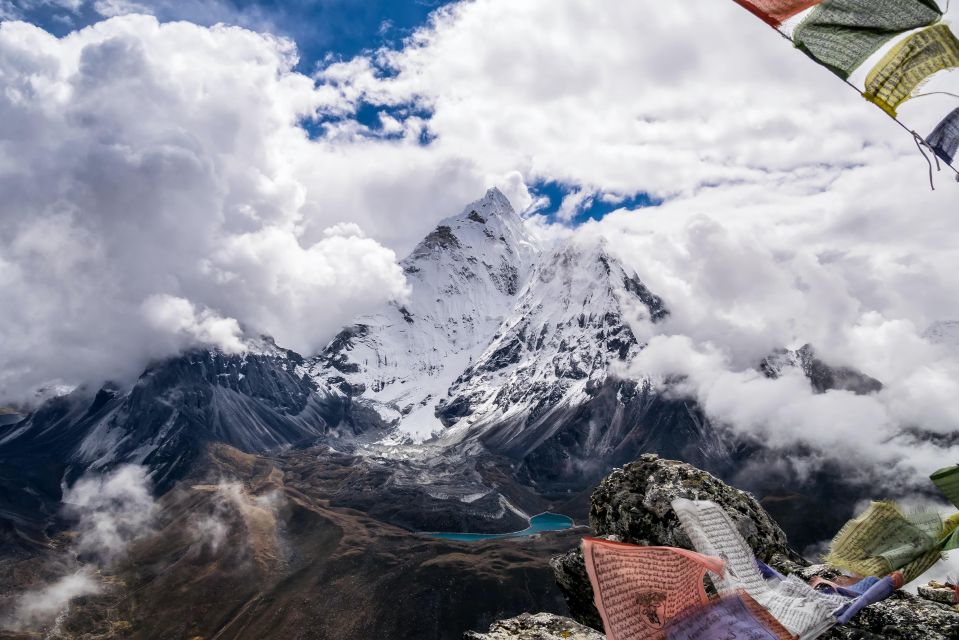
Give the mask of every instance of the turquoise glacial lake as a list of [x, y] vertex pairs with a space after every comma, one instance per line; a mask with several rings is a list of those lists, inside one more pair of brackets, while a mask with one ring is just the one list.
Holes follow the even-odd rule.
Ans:
[[525, 530], [510, 533], [494, 534], [447, 532], [431, 532], [426, 534], [432, 537], [460, 541], [478, 541], [509, 538], [526, 537], [545, 532], [565, 530], [573, 527], [574, 523], [572, 519], [564, 515], [552, 513], [542, 513], [531, 518], [528, 526]]

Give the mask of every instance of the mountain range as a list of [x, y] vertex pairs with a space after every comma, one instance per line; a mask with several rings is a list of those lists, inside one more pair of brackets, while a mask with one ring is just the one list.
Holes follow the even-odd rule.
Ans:
[[[492, 530], [513, 525], [527, 516], [517, 493], [535, 496], [536, 508], [569, 502], [610, 469], [649, 451], [684, 460], [728, 477], [759, 450], [752, 444], [739, 442], [708, 419], [694, 402], [669, 395], [650, 380], [621, 375], [644, 347], [635, 328], [663, 323], [671, 313], [667, 302], [613, 256], [602, 240], [546, 245], [536, 238], [502, 193], [494, 188], [431, 231], [402, 263], [412, 292], [345, 326], [320, 353], [306, 356], [281, 348], [266, 336], [249, 341], [246, 353], [230, 354], [214, 349], [197, 349], [151, 365], [131, 387], [108, 384], [95, 391], [83, 388], [50, 400], [21, 421], [0, 427], [0, 517], [10, 531], [35, 531], [56, 515], [63, 488], [87, 472], [104, 471], [125, 463], [148, 466], [156, 490], [163, 494], [188, 474], [210, 444], [221, 442], [248, 454], [321, 445], [333, 451], [357, 456], [369, 473], [354, 491], [342, 490], [341, 503], [380, 511], [391, 501], [369, 500], [371, 486], [379, 497], [397, 493], [399, 505], [425, 500], [432, 506], [398, 510], [387, 518], [409, 528], [465, 525]], [[828, 367], [809, 348], [772, 354], [761, 366], [772, 377], [788, 365], [802, 369], [816, 389], [843, 388], [869, 394], [882, 386], [854, 371]]]

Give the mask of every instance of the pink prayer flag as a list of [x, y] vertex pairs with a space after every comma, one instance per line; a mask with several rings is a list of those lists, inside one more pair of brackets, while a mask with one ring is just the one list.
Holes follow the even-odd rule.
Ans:
[[649, 640], [665, 638], [665, 624], [680, 614], [708, 603], [703, 581], [706, 571], [722, 574], [724, 566], [723, 560], [683, 549], [667, 547], [646, 547], [612, 542], [586, 537], [582, 544], [587, 572], [593, 587], [596, 606], [600, 613], [609, 640]]

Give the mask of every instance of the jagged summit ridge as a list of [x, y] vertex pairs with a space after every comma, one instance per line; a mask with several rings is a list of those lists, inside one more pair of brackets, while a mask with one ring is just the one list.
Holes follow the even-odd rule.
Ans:
[[[494, 188], [457, 214], [441, 221], [402, 263], [411, 285], [410, 297], [354, 321], [310, 364], [311, 375], [369, 405], [396, 428], [396, 438], [421, 441], [438, 435], [443, 446], [483, 437], [494, 426], [500, 434], [493, 440], [510, 442], [510, 453], [521, 454], [552, 436], [565, 422], [557, 417], [592, 401], [604, 388], [616, 404], [636, 389], [616, 390], [610, 372], [621, 363], [626, 364], [643, 348], [631, 327], [634, 322], [658, 322], [669, 316], [665, 303], [619, 262], [600, 238], [543, 247], [500, 191]], [[503, 423], [518, 436], [533, 423], [549, 419], [552, 428], [534, 438], [504, 436]]]
[[663, 301], [645, 287], [635, 274], [629, 274], [617, 260], [610, 255], [603, 241], [559, 246], [540, 260], [508, 319], [503, 324], [491, 343], [472, 366], [463, 373], [450, 390], [450, 398], [440, 404], [439, 413], [448, 427], [457, 424], [463, 416], [465, 425], [490, 424], [508, 419], [537, 419], [560, 399], [571, 405], [585, 402], [608, 379], [614, 362], [627, 362], [637, 355], [641, 347], [630, 325], [630, 320], [658, 322], [668, 315]]
[[524, 288], [541, 248], [501, 191], [493, 188], [458, 214], [442, 220], [401, 263], [412, 288], [407, 301], [389, 303], [379, 311], [356, 319], [309, 365], [311, 375], [329, 383], [373, 407], [384, 420], [398, 426], [398, 438], [426, 439], [444, 428], [435, 415], [435, 407], [456, 378], [483, 351], [512, 308], [515, 296]]

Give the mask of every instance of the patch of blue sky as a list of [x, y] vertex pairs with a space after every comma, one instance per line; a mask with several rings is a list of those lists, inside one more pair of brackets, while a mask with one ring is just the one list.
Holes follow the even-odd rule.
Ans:
[[431, 12], [450, 0], [126, 0], [108, 3], [98, 3], [93, 0], [15, 0], [10, 4], [13, 16], [37, 25], [56, 35], [61, 36], [104, 19], [109, 11], [151, 13], [162, 21], [184, 20], [207, 26], [219, 23], [235, 25], [290, 38], [297, 43], [300, 56], [298, 70], [310, 74], [317, 66], [336, 59], [348, 59], [360, 53], [386, 46], [395, 47], [418, 27], [425, 25]]
[[[304, 118], [300, 123], [312, 140], [333, 135], [342, 127], [348, 127], [351, 135], [362, 137], [391, 140], [398, 140], [413, 134], [421, 145], [428, 145], [435, 137], [428, 127], [428, 121], [434, 115], [432, 111], [416, 104], [391, 105], [379, 105], [361, 100], [354, 111], [340, 114], [319, 114], [313, 118]], [[418, 131], [408, 131], [407, 122], [411, 118], [422, 121]]]
[[543, 215], [551, 222], [556, 222], [573, 226], [577, 226], [591, 220], [599, 220], [614, 211], [622, 209], [631, 210], [661, 205], [663, 201], [643, 191], [625, 194], [598, 191], [553, 180], [539, 180], [527, 185], [534, 200], [530, 213]]

